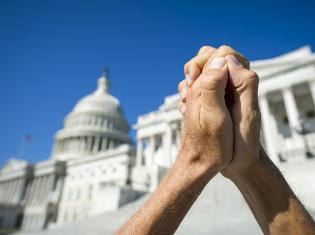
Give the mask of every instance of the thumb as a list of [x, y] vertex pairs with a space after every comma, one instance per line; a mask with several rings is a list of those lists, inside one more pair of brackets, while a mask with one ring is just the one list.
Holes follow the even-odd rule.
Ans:
[[259, 81], [258, 76], [255, 72], [250, 70], [246, 68], [232, 55], [228, 55], [226, 58], [228, 66], [229, 72], [229, 77], [230, 81], [229, 81], [232, 85], [234, 95], [234, 99], [235, 105], [240, 105], [244, 112], [246, 107], [248, 109], [255, 110], [258, 106], [258, 83]]
[[203, 71], [200, 78], [201, 98], [202, 106], [212, 108], [222, 108], [225, 104], [224, 95], [228, 77], [228, 73], [227, 62], [224, 57], [217, 57], [210, 61], [204, 66]]

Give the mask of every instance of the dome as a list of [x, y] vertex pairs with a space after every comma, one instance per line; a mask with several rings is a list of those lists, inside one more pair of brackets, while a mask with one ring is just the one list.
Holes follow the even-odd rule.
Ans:
[[73, 111], [74, 113], [87, 112], [97, 112], [105, 114], [109, 116], [116, 117], [123, 116], [122, 110], [121, 109], [119, 100], [115, 97], [110, 94], [109, 91], [109, 82], [107, 77], [103, 76], [98, 80], [98, 86], [97, 90], [93, 93], [82, 98], [75, 106]]
[[128, 134], [130, 128], [128, 123], [124, 116], [119, 100], [110, 94], [109, 89], [108, 73], [106, 71], [98, 81], [97, 90], [79, 100], [71, 112], [67, 116], [64, 121], [64, 128], [60, 130], [56, 133], [54, 150], [53, 153], [53, 158], [57, 159], [66, 160], [96, 154], [116, 147], [122, 144], [130, 144], [131, 140]]

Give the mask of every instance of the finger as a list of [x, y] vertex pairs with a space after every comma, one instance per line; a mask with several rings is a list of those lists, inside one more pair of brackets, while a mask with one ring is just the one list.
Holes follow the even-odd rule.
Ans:
[[186, 110], [186, 106], [183, 102], [179, 101], [177, 107], [181, 114], [184, 115], [185, 115]]
[[202, 46], [199, 50], [197, 54], [198, 55], [206, 53], [211, 54], [215, 52], [216, 50], [216, 48], [209, 46]]
[[228, 55], [232, 55], [237, 58], [237, 59], [245, 68], [249, 68], [250, 67], [250, 63], [249, 62], [246, 58], [245, 56], [238, 52], [234, 49], [228, 46], [222, 45], [224, 46], [221, 46], [212, 54], [210, 58], [207, 62], [206, 64], [209, 64], [213, 58], [220, 57], [224, 57]]
[[193, 82], [194, 81], [199, 77], [202, 71], [202, 69], [207, 61], [216, 50], [217, 49], [209, 46], [203, 46], [199, 51], [197, 55], [188, 62], [186, 63], [184, 67], [184, 71], [187, 83], [187, 86], [191, 86]]
[[186, 86], [186, 80], [183, 80], [179, 83], [178, 87], [178, 91], [180, 92], [184, 91], [183, 90]]
[[258, 109], [258, 86], [259, 80], [258, 76], [255, 72], [250, 70], [243, 66], [239, 60], [233, 55], [227, 55], [226, 58], [229, 70], [229, 76], [232, 84], [234, 88], [234, 97], [235, 101], [240, 103], [243, 108], [247, 107], [249, 109]]
[[188, 93], [191, 92], [192, 94], [187, 94], [187, 104], [189, 103], [189, 99], [194, 96], [201, 96], [201, 102], [202, 106], [211, 109], [211, 111], [214, 109], [220, 109], [226, 107], [224, 99], [225, 89], [227, 82], [228, 76], [228, 72], [226, 60], [224, 57], [219, 57], [214, 59], [213, 59], [211, 63], [206, 67], [204, 67], [203, 71], [198, 80], [194, 83], [190, 89], [188, 87]]
[[187, 87], [185, 87], [180, 94], [181, 100], [181, 102], [185, 103], [187, 98]]

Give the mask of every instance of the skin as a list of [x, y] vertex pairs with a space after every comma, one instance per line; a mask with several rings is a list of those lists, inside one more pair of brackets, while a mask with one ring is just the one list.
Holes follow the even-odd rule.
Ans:
[[184, 116], [185, 125], [181, 147], [176, 162], [166, 176], [157, 189], [137, 213], [124, 225], [115, 234], [173, 234], [188, 211], [196, 199], [203, 189], [211, 179], [231, 162], [233, 147], [233, 135], [232, 120], [229, 112], [226, 106], [224, 97], [228, 76], [228, 70], [225, 58], [223, 63], [219, 69], [218, 63], [210, 64], [204, 68], [198, 79], [191, 86], [187, 88], [186, 103], [187, 112]]
[[250, 70], [248, 60], [242, 55], [230, 47], [224, 46], [217, 49], [207, 46], [200, 49], [199, 53], [185, 65], [184, 70], [187, 79], [178, 84], [181, 97], [179, 108], [183, 114], [185, 126], [183, 133], [181, 147], [176, 161], [157, 189], [139, 211], [124, 224], [115, 234], [173, 234], [190, 208], [209, 181], [219, 172], [232, 181], [239, 188], [265, 234], [314, 234], [315, 228], [314, 222], [287, 184], [279, 171], [271, 162], [260, 145], [260, 115], [257, 96], [258, 82], [258, 76]]
[[[229, 76], [225, 99], [233, 121], [234, 144], [232, 161], [220, 172], [226, 177], [230, 179], [240, 190], [256, 218], [264, 234], [315, 234], [315, 228], [314, 221], [294, 194], [288, 185], [281, 173], [268, 157], [260, 144], [260, 113], [258, 103], [258, 78], [257, 74], [249, 69], [249, 65], [244, 57], [230, 47], [223, 46], [217, 49], [210, 47], [204, 47], [199, 52], [196, 57], [185, 65], [185, 73], [191, 73], [191, 68], [196, 67], [196, 61], [198, 61], [198, 67], [202, 68], [210, 62], [203, 58], [210, 58], [210, 60], [219, 55], [223, 56], [227, 59], [229, 72]], [[199, 79], [198, 73], [194, 72], [192, 81], [183, 80], [179, 85], [181, 96], [179, 107], [182, 113], [186, 113], [186, 86], [190, 86]]]

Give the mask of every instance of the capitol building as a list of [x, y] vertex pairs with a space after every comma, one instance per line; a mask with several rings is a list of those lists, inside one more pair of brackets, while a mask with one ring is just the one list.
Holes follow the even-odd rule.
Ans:
[[[165, 97], [164, 101], [158, 109], [138, 117], [138, 121], [134, 126], [137, 132], [135, 145], [129, 135], [130, 126], [124, 115], [123, 110], [118, 99], [111, 95], [108, 75], [106, 71], [99, 80], [95, 91], [79, 100], [72, 110], [64, 119], [64, 127], [55, 134], [52, 153], [50, 159], [34, 164], [16, 159], [9, 159], [0, 170], [0, 227], [20, 227], [22, 235], [36, 231], [40, 234], [111, 234], [125, 220], [138, 209], [148, 196], [158, 185], [168, 169], [175, 160], [181, 140], [181, 129], [182, 117], [177, 108], [178, 94]], [[281, 170], [291, 186], [313, 216], [315, 215], [315, 54], [306, 46], [292, 52], [273, 58], [251, 62], [251, 68], [258, 73], [260, 78], [259, 101], [262, 117], [262, 141], [271, 159]], [[246, 204], [237, 190], [229, 181], [218, 174], [208, 185], [178, 230], [178, 234], [205, 234], [211, 232], [215, 234], [260, 234], [259, 228]]]

